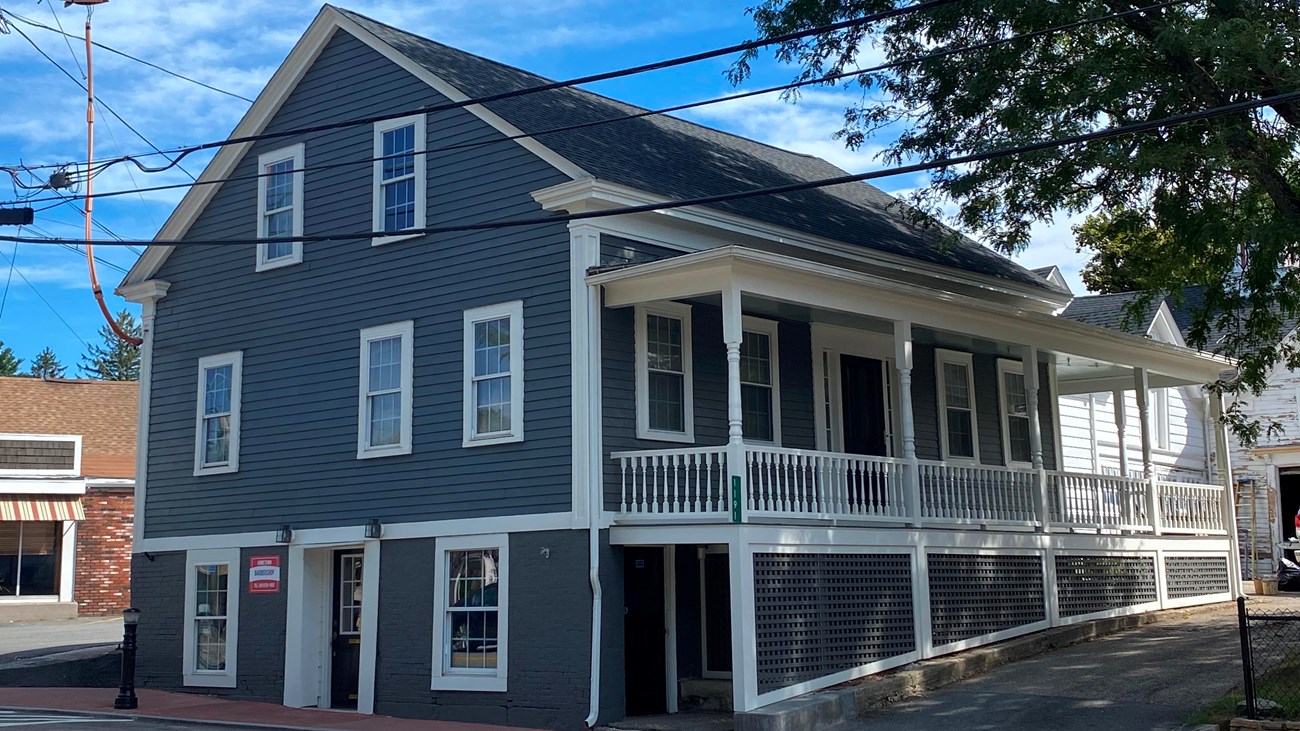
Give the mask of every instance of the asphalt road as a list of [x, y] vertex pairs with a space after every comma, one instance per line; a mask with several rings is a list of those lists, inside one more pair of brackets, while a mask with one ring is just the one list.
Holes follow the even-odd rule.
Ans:
[[215, 725], [187, 722], [179, 723], [141, 719], [130, 719], [99, 715], [82, 715], [57, 712], [37, 712], [0, 710], [0, 729], [29, 729], [80, 731], [102, 730], [109, 731], [231, 731], [234, 727], [227, 724]]
[[60, 648], [101, 644], [115, 644], [122, 639], [122, 619], [118, 616], [32, 622], [0, 622], [0, 656], [21, 654], [26, 656]]
[[[1189, 716], [1241, 684], [1235, 605], [1225, 605], [1208, 612], [1204, 610], [1006, 665], [989, 673], [899, 703], [842, 726], [843, 731], [1020, 730], [1081, 731], [1085, 730], [1170, 731], [1183, 728]], [[1269, 597], [1269, 607], [1300, 610], [1300, 599]]]

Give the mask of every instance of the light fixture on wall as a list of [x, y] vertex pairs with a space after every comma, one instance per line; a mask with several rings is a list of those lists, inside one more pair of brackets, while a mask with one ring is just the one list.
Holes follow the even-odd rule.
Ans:
[[370, 518], [365, 527], [365, 538], [370, 539], [381, 539], [383, 528], [382, 524], [378, 518]]
[[291, 542], [293, 532], [289, 524], [285, 524], [277, 529], [275, 537], [276, 542], [282, 544], [287, 544]]

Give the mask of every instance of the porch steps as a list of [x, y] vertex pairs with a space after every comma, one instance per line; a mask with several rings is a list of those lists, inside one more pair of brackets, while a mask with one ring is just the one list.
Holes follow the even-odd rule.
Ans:
[[732, 681], [728, 679], [690, 678], [679, 680], [679, 698], [682, 705], [707, 711], [730, 712], [733, 707]]

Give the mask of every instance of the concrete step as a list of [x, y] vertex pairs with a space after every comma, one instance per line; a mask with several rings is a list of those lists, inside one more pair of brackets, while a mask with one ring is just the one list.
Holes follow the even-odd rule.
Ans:
[[683, 707], [689, 706], [708, 711], [727, 712], [731, 711], [733, 706], [732, 683], [731, 679], [689, 678], [679, 680], [679, 698]]

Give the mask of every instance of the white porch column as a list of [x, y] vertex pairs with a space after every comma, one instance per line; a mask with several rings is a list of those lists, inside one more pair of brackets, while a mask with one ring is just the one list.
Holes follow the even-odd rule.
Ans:
[[[1211, 419], [1208, 431], [1214, 435], [1214, 453], [1218, 476], [1224, 487], [1224, 494], [1221, 506], [1224, 524], [1229, 540], [1229, 565], [1231, 594], [1234, 600], [1241, 595], [1241, 583], [1243, 576], [1241, 561], [1241, 554], [1235, 510], [1234, 481], [1231, 467], [1226, 424], [1223, 424], [1223, 409], [1222, 396], [1211, 392], [1207, 394]], [[1252, 576], [1256, 568], [1252, 564]], [[1252, 534], [1251, 541], [1256, 540]], [[1250, 510], [1254, 510], [1253, 503]]]
[[1160, 535], [1159, 495], [1151, 455], [1151, 421], [1149, 413], [1149, 381], [1147, 369], [1133, 368], [1135, 394], [1138, 410], [1141, 453], [1143, 469], [1143, 476], [1147, 483], [1147, 504], [1148, 520], [1155, 535]]
[[1127, 440], [1127, 420], [1125, 390], [1114, 390], [1112, 394], [1113, 409], [1117, 432], [1119, 468], [1121, 477], [1129, 477], [1129, 460]]
[[1036, 472], [1037, 490], [1035, 497], [1035, 507], [1040, 523], [1040, 531], [1050, 532], [1049, 489], [1046, 472], [1044, 468], [1039, 400], [1040, 380], [1038, 366], [1038, 349], [1032, 345], [1025, 345], [1022, 354], [1022, 370], [1025, 390], [1032, 466]]
[[916, 442], [911, 385], [911, 375], [913, 364], [912, 337], [912, 327], [909, 321], [894, 321], [895, 363], [899, 380], [901, 433], [902, 439], [902, 455], [908, 464], [905, 474], [905, 486], [908, 503], [907, 508], [911, 526], [920, 526], [923, 514], [918, 461], [916, 451]]
[[750, 505], [746, 478], [748, 474], [743, 443], [743, 410], [741, 398], [740, 363], [740, 350], [743, 337], [743, 327], [740, 291], [732, 283], [721, 291], [722, 301], [723, 336], [726, 349], [727, 369], [728, 436], [727, 453], [728, 474], [730, 482], [733, 522], [747, 522]]

